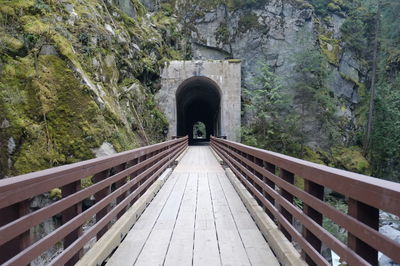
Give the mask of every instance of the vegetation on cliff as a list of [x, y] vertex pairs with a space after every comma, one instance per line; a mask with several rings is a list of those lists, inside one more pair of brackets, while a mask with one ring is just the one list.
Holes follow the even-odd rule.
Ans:
[[91, 158], [95, 155], [92, 150], [99, 147], [105, 142], [111, 143], [117, 152], [165, 139], [167, 124], [165, 117], [158, 109], [154, 101], [154, 93], [158, 88], [158, 80], [160, 68], [167, 60], [183, 58], [181, 53], [176, 49], [180, 38], [175, 19], [170, 14], [161, 10], [152, 16], [147, 16], [145, 8], [138, 0], [133, 0], [129, 3], [132, 10], [130, 16], [111, 2], [93, 1], [12, 0], [0, 0], [0, 170], [0, 177], [16, 175]]

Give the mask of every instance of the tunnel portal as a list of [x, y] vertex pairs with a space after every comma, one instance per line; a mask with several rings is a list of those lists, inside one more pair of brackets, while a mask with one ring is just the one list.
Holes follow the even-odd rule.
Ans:
[[[210, 135], [226, 136], [227, 140], [240, 141], [241, 109], [241, 65], [240, 60], [193, 60], [191, 61], [171, 61], [166, 63], [161, 73], [161, 87], [156, 96], [159, 108], [165, 115], [169, 124], [166, 136], [168, 138], [187, 135], [192, 139], [198, 139], [202, 138], [209, 139]], [[194, 124], [199, 125], [198, 121], [205, 124], [206, 134], [195, 134], [194, 131], [198, 131], [199, 127], [193, 128]], [[202, 126], [200, 131], [204, 132], [204, 126]]]
[[204, 123], [206, 130], [206, 135], [204, 140], [209, 140], [211, 135], [215, 136], [220, 135], [220, 125], [221, 95], [220, 90], [217, 84], [211, 80], [205, 77], [193, 77], [184, 81], [178, 89], [176, 93], [177, 127], [177, 134], [180, 136], [188, 135], [190, 142], [200, 141], [204, 139], [194, 139], [193, 128], [198, 121]]

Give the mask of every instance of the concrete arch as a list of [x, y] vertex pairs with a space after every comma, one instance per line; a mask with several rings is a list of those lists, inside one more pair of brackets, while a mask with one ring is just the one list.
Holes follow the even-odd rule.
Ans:
[[[156, 96], [159, 107], [165, 114], [169, 123], [168, 137], [189, 134], [190, 123], [197, 117], [198, 121], [207, 122], [209, 130], [207, 134], [226, 136], [229, 140], [240, 141], [241, 109], [240, 110], [241, 101], [241, 65], [239, 60], [212, 60], [202, 61], [198, 60], [196, 61], [172, 61], [166, 64], [161, 73], [161, 88]], [[201, 109], [207, 111], [208, 115], [201, 114]]]
[[201, 76], [197, 76], [184, 80], [179, 86], [175, 95], [176, 99], [177, 121], [177, 135], [183, 136], [188, 134], [190, 142], [194, 139], [192, 133], [194, 124], [199, 121], [204, 123], [206, 127], [206, 140], [210, 140], [210, 135], [220, 135], [221, 107], [221, 90], [215, 82], [209, 78]]

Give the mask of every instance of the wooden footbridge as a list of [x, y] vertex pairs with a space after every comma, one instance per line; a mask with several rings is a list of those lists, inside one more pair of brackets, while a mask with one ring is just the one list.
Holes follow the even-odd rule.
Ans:
[[[11, 178], [0, 180], [0, 265], [25, 265], [34, 264], [36, 258], [53, 249], [50, 265], [259, 265], [330, 265], [321, 252], [322, 246], [332, 250], [340, 257], [342, 262], [351, 265], [378, 265], [378, 251], [400, 264], [400, 244], [378, 233], [380, 209], [400, 217], [400, 184], [389, 182], [312, 163], [218, 138], [212, 138], [209, 146], [188, 146], [188, 138], [184, 137], [118, 154]], [[42, 208], [33, 210], [30, 206], [33, 199], [55, 188], [61, 188], [61, 198]], [[344, 213], [323, 201], [326, 188], [344, 196], [348, 203], [348, 211]], [[323, 217], [328, 218], [347, 232], [347, 242], [341, 242], [322, 227]], [[58, 222], [58, 226], [47, 234], [37, 238], [31, 233], [50, 219]], [[82, 187], [82, 181], [89, 178], [93, 184]], [[305, 186], [294, 185], [294, 180], [300, 180]]]

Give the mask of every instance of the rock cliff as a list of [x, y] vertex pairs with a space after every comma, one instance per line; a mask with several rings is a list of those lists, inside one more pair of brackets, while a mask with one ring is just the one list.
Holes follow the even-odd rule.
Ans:
[[89, 1], [75, 0], [54, 1], [50, 0], [0, 0], [0, 178], [26, 173], [42, 169], [92, 158], [99, 147], [106, 144], [112, 147], [107, 150], [120, 151], [163, 140], [168, 126], [164, 116], [154, 103], [153, 92], [157, 90], [160, 65], [171, 59], [181, 59], [182, 57], [175, 44], [180, 37], [175, 19], [163, 11], [155, 12], [150, 16], [143, 5], [137, 0], [117, 0], [113, 1], [93, 0]]
[[[142, 1], [150, 10], [169, 9], [175, 10], [180, 25], [191, 46], [191, 54], [193, 59], [242, 59], [242, 88], [250, 90], [258, 89], [262, 85], [255, 80], [260, 74], [260, 64], [267, 64], [272, 71], [280, 78], [286, 96], [295, 99], [292, 108], [301, 113], [297, 88], [298, 75], [295, 70], [297, 56], [307, 50], [316, 49], [325, 58], [327, 74], [322, 83], [327, 90], [329, 100], [335, 107], [331, 111], [336, 118], [336, 123], [340, 128], [335, 129], [333, 133], [324, 128], [313, 110], [306, 110], [304, 117], [304, 125], [303, 132], [306, 137], [305, 144], [315, 150], [321, 149], [326, 150], [337, 144], [345, 146], [357, 145], [355, 136], [365, 120], [365, 114], [366, 94], [364, 85], [367, 81], [368, 69], [364, 61], [346, 46], [341, 29], [348, 16], [345, 1], [330, 1], [327, 14], [320, 15], [310, 1], [293, 0], [200, 1], [179, 1]], [[254, 114], [242, 105], [243, 116], [241, 122], [245, 125], [251, 124]], [[363, 165], [369, 165], [357, 148], [351, 152], [355, 153]], [[347, 170], [365, 171], [365, 167], [346, 167]], [[330, 158], [325, 161], [340, 161], [339, 157], [344, 153], [338, 152], [336, 158]], [[339, 135], [334, 141], [331, 137], [332, 133]], [[343, 168], [343, 163], [334, 164]], [[244, 97], [244, 102], [252, 100]], [[314, 156], [305, 156], [310, 160]]]

